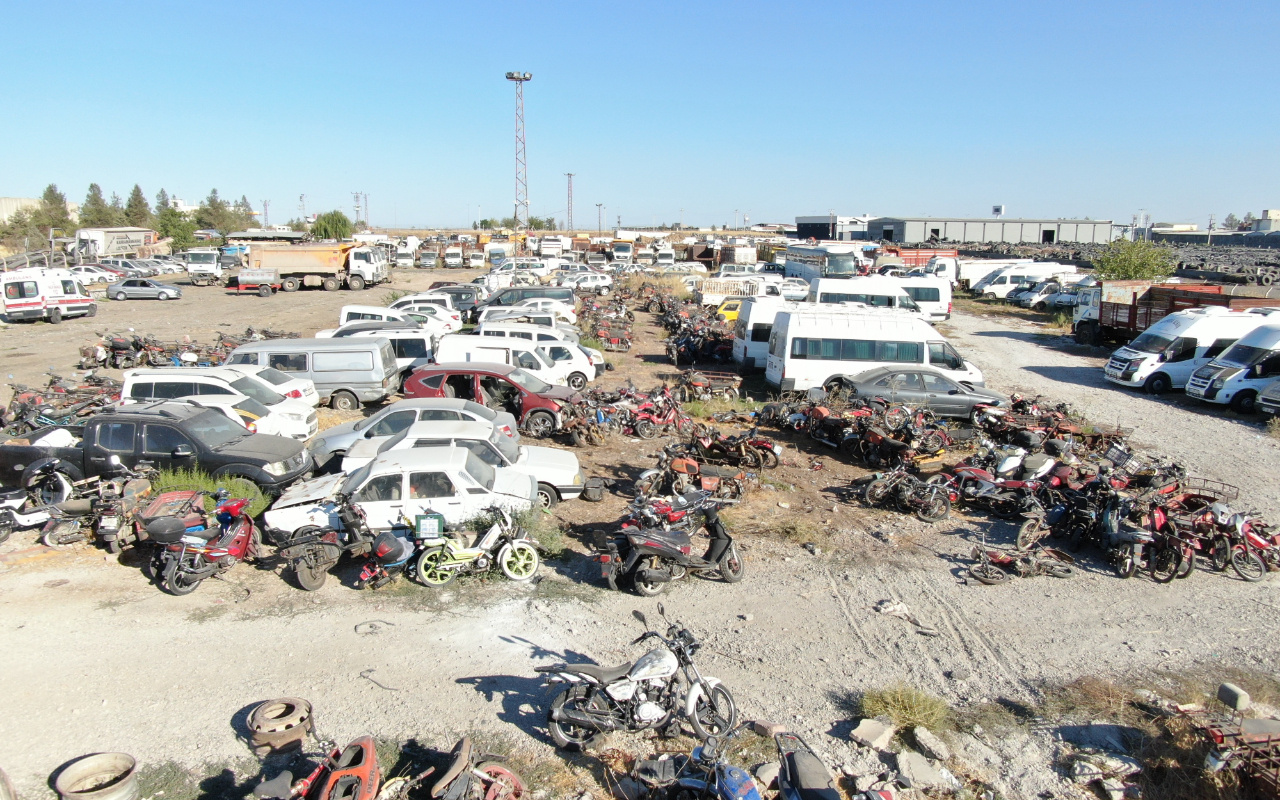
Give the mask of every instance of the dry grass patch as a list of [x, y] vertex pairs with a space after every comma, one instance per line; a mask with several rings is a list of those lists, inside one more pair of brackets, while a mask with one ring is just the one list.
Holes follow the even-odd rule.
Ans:
[[951, 723], [951, 709], [945, 701], [933, 695], [902, 683], [898, 683], [884, 688], [869, 690], [862, 694], [859, 704], [860, 711], [863, 717], [888, 717], [898, 728], [912, 728], [920, 726], [936, 731], [949, 728]]

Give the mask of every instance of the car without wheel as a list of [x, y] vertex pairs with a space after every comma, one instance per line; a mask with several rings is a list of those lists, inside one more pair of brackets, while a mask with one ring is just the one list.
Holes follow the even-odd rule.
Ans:
[[549, 436], [562, 427], [561, 409], [575, 397], [576, 393], [567, 387], [550, 385], [522, 369], [503, 364], [478, 362], [457, 362], [439, 364], [417, 370], [403, 385], [406, 398], [435, 398], [448, 397], [472, 400], [496, 411], [506, 411], [520, 421], [521, 428], [535, 437]]
[[930, 408], [938, 416], [967, 418], [971, 416], [976, 405], [1005, 406], [1008, 402], [1006, 397], [990, 389], [963, 384], [928, 368], [905, 365], [901, 367], [880, 367], [843, 380], [843, 384], [864, 398], [881, 397], [890, 402]]

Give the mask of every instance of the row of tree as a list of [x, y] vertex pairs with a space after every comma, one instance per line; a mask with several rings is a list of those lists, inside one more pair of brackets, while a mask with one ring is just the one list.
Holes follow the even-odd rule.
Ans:
[[1233, 213], [1228, 213], [1223, 220], [1222, 225], [1224, 230], [1234, 231], [1239, 230], [1250, 230], [1256, 219], [1252, 212], [1246, 212], [1243, 218], [1239, 218]]
[[[481, 230], [516, 229], [518, 225], [515, 217], [501, 218], [488, 218], [480, 220], [478, 224], [472, 226]], [[530, 217], [528, 230], [559, 230], [553, 216], [542, 218]]]

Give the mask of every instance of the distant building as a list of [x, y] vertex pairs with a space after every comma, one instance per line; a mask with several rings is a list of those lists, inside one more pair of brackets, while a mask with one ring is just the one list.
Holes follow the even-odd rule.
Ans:
[[1259, 232], [1265, 232], [1280, 231], [1280, 210], [1272, 209], [1267, 210], [1263, 210], [1261, 217], [1255, 219], [1252, 225], [1252, 231]]
[[[41, 198], [30, 198], [0, 197], [0, 224], [4, 224], [15, 214], [21, 210], [33, 211], [41, 206], [42, 202]], [[68, 202], [66, 205], [71, 222], [78, 222], [79, 204]]]
[[866, 225], [874, 218], [869, 215], [857, 216], [825, 215], [821, 216], [796, 216], [795, 236], [801, 240], [810, 239], [833, 241], [859, 240], [868, 238]]
[[880, 217], [866, 223], [866, 238], [905, 243], [923, 243], [933, 241], [1023, 244], [1052, 244], [1061, 242], [1082, 243], [1109, 243], [1114, 239], [1113, 223], [1109, 220], [1067, 219], [949, 218], [900, 218]]

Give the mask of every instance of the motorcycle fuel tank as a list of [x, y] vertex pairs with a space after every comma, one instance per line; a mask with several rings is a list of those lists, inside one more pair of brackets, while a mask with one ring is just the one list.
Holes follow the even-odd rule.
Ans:
[[669, 650], [665, 648], [655, 648], [636, 661], [628, 676], [633, 681], [667, 677], [675, 673], [678, 666], [678, 662], [675, 655]]

